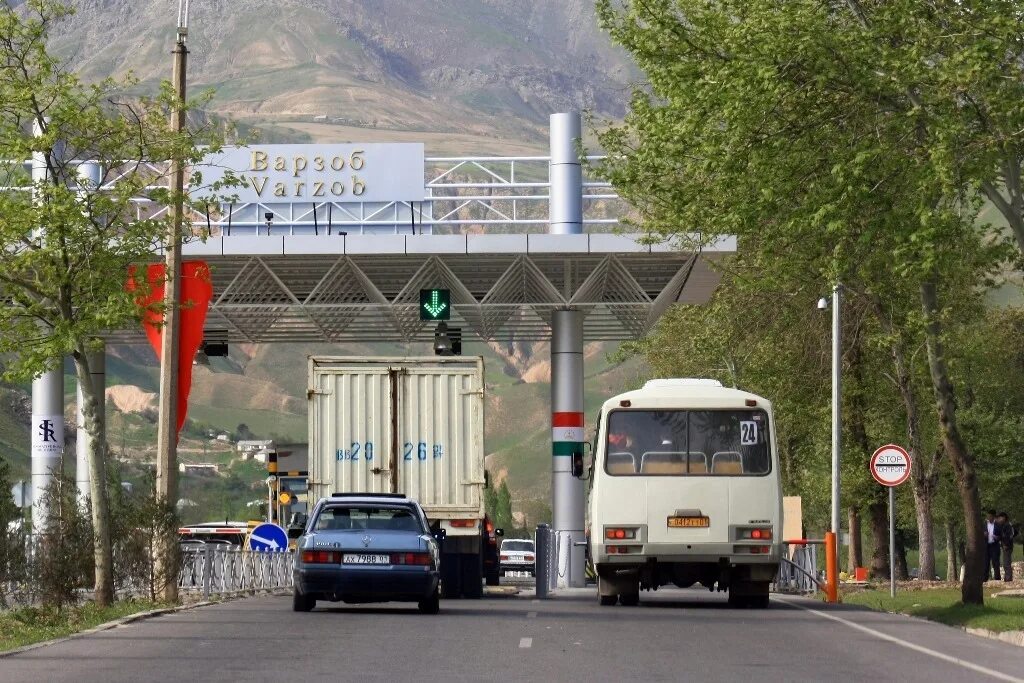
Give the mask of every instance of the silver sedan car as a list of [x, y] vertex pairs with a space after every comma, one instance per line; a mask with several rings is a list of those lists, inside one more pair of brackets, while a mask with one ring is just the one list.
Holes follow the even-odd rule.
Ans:
[[311, 514], [304, 533], [298, 540], [295, 554], [293, 607], [295, 611], [311, 611], [318, 600], [363, 603], [394, 601], [417, 602], [421, 613], [436, 614], [439, 610], [438, 544], [433, 537], [422, 509], [417, 502], [398, 494], [335, 494], [319, 501]]

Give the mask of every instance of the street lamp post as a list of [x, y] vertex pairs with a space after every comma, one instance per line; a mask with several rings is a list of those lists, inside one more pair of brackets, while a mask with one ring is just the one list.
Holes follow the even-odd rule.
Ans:
[[[157, 448], [157, 495], [165, 504], [175, 506], [177, 501], [177, 410], [179, 363], [182, 221], [183, 217], [184, 161], [176, 152], [171, 165], [172, 198], [171, 219], [165, 250], [164, 317], [162, 331], [160, 367], [160, 389]], [[184, 130], [186, 83], [188, 0], [179, 0], [172, 78], [176, 96], [176, 103], [170, 119], [172, 132], [176, 134]], [[163, 591], [163, 600], [176, 603], [178, 594], [176, 581], [166, 579]], [[165, 577], [177, 576], [171, 567], [161, 567], [159, 574]], [[160, 556], [162, 564], [173, 556], [168, 546]], [[168, 545], [175, 541], [172, 537], [163, 540]]]
[[841, 361], [842, 349], [841, 324], [842, 284], [837, 282], [833, 288], [831, 300], [822, 298], [817, 305], [821, 310], [831, 306], [832, 320], [832, 340], [831, 349], [832, 363], [831, 386], [832, 419], [831, 494], [832, 505], [830, 530], [826, 535], [826, 596], [829, 602], [838, 602], [838, 562], [839, 540], [841, 529], [840, 512], [841, 424]]

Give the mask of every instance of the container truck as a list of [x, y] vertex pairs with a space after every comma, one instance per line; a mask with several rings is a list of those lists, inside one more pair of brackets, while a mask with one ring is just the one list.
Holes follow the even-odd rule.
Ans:
[[313, 356], [308, 363], [309, 483], [311, 502], [335, 493], [401, 493], [419, 502], [441, 544], [442, 597], [478, 598], [482, 595], [483, 551], [488, 536], [484, 523], [483, 489], [486, 485], [484, 461], [484, 381], [482, 357], [337, 357]]

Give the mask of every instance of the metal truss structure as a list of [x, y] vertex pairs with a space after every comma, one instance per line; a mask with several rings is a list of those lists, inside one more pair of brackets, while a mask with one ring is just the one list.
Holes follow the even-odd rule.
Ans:
[[[583, 229], [582, 235], [548, 235], [549, 156], [527, 157], [427, 157], [424, 200], [415, 202], [257, 203], [216, 205], [191, 210], [183, 257], [205, 259], [214, 276], [214, 297], [205, 326], [210, 337], [248, 343], [304, 341], [337, 342], [361, 340], [405, 342], [431, 340], [434, 328], [418, 319], [418, 290], [438, 287], [451, 289], [453, 315], [449, 325], [462, 328], [466, 340], [547, 340], [551, 333], [551, 312], [570, 307], [583, 311], [586, 341], [630, 340], [645, 334], [672, 303], [705, 303], [719, 281], [708, 262], [735, 249], [735, 240], [725, 240], [695, 253], [644, 243], [639, 235], [621, 233], [630, 210], [605, 181], [583, 178]], [[141, 197], [134, 203], [138, 217], [158, 217], [168, 209]], [[151, 173], [156, 183], [166, 181], [166, 170], [161, 164], [132, 164], [133, 172]], [[107, 335], [111, 342], [141, 342], [141, 331], [123, 330]], [[120, 180], [116, 172], [105, 175], [108, 187]]]

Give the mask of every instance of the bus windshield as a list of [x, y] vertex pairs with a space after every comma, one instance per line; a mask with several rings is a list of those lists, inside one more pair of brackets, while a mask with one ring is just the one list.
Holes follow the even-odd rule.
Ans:
[[757, 476], [768, 474], [771, 469], [770, 440], [768, 419], [766, 411], [756, 410], [616, 410], [609, 413], [606, 443], [605, 471], [610, 475], [625, 476], [672, 476], [695, 475]]

